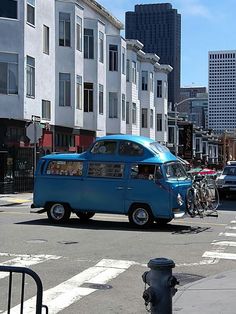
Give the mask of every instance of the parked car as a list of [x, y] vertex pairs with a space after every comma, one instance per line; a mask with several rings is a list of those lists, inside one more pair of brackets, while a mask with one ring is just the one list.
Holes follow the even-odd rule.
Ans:
[[222, 174], [219, 175], [216, 180], [217, 187], [221, 198], [224, 198], [231, 195], [236, 194], [236, 162], [228, 162], [226, 166], [224, 168]]

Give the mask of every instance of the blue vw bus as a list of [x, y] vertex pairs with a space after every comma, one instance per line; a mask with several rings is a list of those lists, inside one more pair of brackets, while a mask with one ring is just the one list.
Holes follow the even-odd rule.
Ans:
[[168, 223], [174, 218], [179, 218], [185, 216], [186, 206], [186, 191], [191, 185], [191, 180], [188, 176], [183, 166], [173, 154], [165, 147], [149, 138], [129, 135], [110, 135], [97, 139], [86, 152], [79, 154], [53, 154], [42, 157], [39, 162], [35, 173], [34, 194], [32, 208], [43, 208], [40, 212], [46, 211], [50, 221], [54, 223], [66, 222], [73, 212], [82, 220], [88, 220], [96, 213], [124, 214], [128, 216], [130, 223], [138, 227], [146, 227], [155, 221], [160, 224]]

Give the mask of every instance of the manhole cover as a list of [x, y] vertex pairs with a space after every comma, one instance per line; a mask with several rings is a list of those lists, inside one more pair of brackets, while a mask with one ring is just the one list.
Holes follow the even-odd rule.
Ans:
[[197, 281], [202, 279], [206, 277], [198, 275], [195, 274], [183, 273], [178, 273], [174, 274], [174, 275], [179, 282], [180, 287], [181, 286]]
[[72, 241], [60, 241], [57, 243], [62, 244], [69, 245], [73, 244], [77, 244], [80, 242]]
[[32, 239], [25, 241], [28, 243], [42, 243], [49, 242], [47, 240], [43, 239]]
[[110, 285], [104, 284], [88, 283], [83, 283], [85, 284], [81, 285], [81, 287], [94, 289], [99, 290], [107, 290], [112, 288], [112, 286]]

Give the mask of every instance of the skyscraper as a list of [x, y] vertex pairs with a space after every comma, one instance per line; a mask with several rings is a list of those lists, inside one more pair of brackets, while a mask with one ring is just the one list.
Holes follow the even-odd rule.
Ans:
[[126, 12], [125, 30], [127, 39], [137, 39], [144, 44], [143, 50], [146, 52], [156, 53], [160, 58], [161, 63], [172, 65], [173, 70], [169, 75], [168, 83], [169, 87], [168, 97], [168, 101], [174, 103], [178, 102], [179, 98], [180, 80], [180, 64], [181, 42], [181, 16], [176, 9], [173, 9], [171, 4], [167, 3], [162, 3], [156, 4], [135, 5], [135, 12]]
[[219, 133], [223, 133], [224, 131], [235, 132], [236, 126], [236, 88], [235, 90], [236, 82], [236, 50], [230, 50], [228, 51], [213, 51], [209, 52], [208, 56], [209, 78], [208, 82], [209, 84], [209, 127], [212, 128]]

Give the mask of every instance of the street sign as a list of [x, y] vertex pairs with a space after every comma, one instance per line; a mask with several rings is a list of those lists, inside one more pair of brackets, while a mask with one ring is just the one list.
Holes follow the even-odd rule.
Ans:
[[34, 122], [41, 122], [41, 117], [36, 115], [32, 115], [31, 120]]

